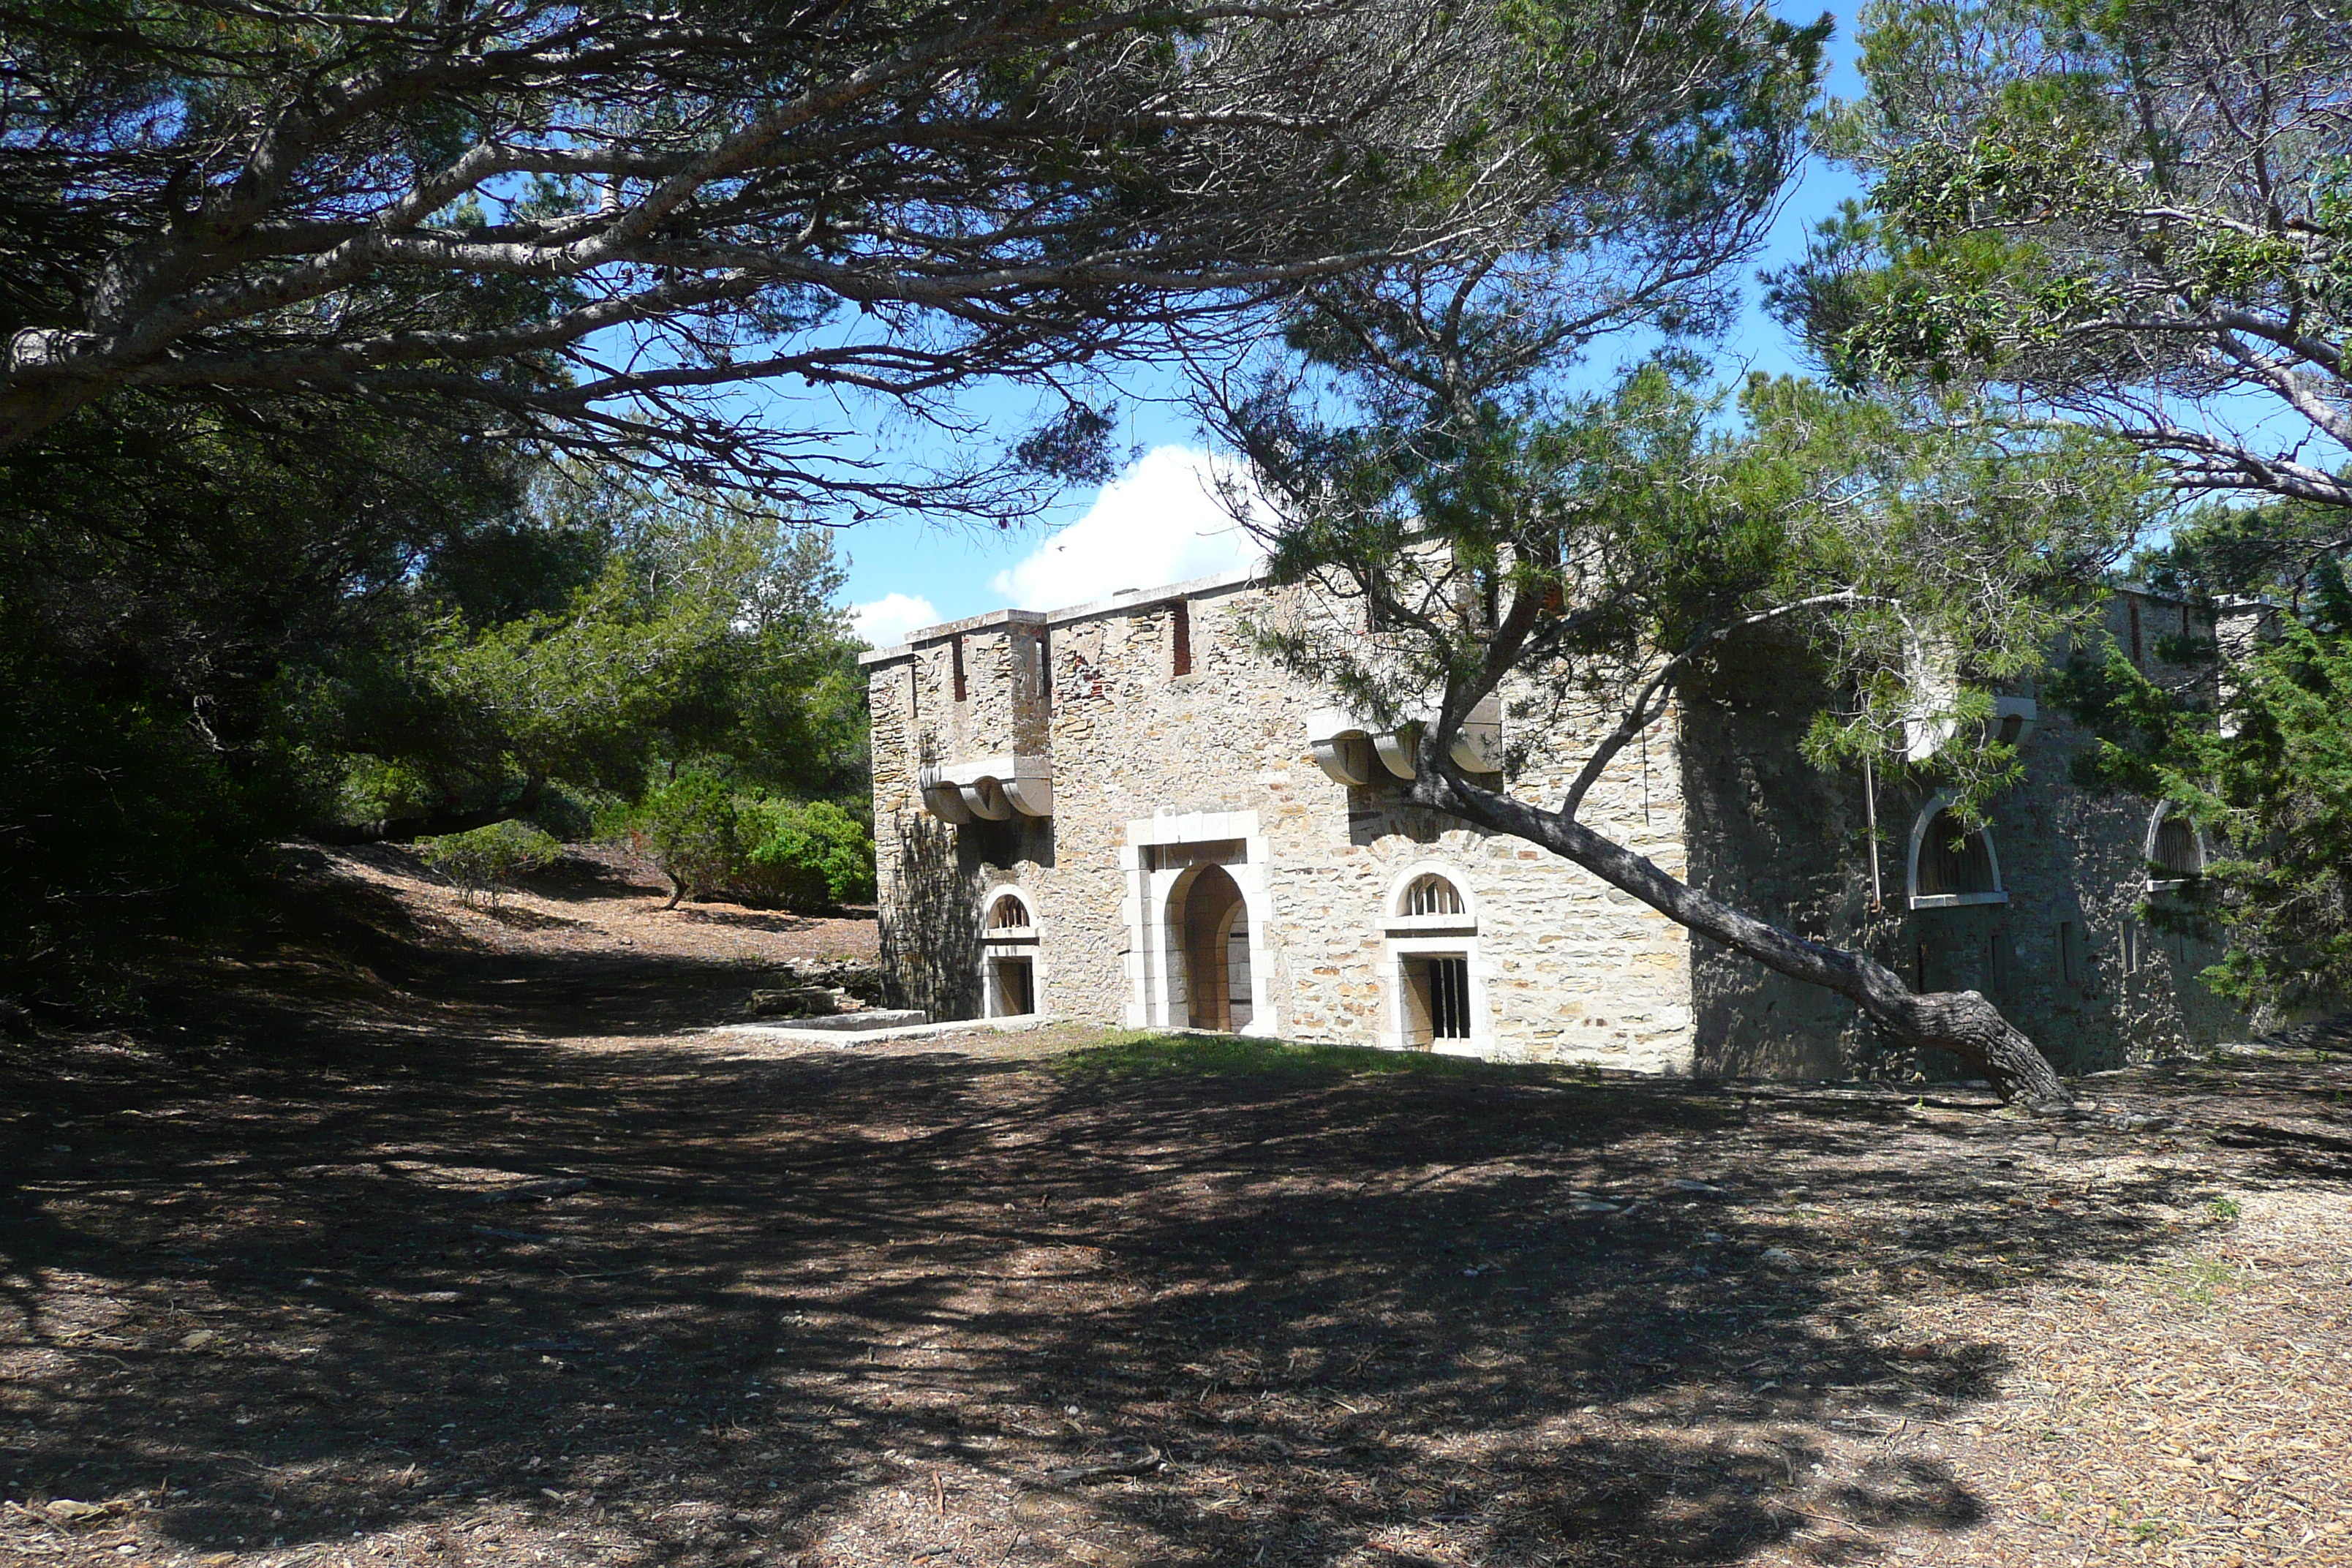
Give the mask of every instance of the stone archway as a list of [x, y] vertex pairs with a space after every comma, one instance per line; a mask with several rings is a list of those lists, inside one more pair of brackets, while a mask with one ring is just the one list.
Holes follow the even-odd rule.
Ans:
[[[1192, 1027], [1232, 1032], [1242, 1020], [1235, 1019], [1234, 963], [1230, 955], [1234, 935], [1238, 929], [1244, 945], [1247, 940], [1246, 912], [1240, 887], [1222, 865], [1202, 866], [1180, 890], [1181, 915], [1177, 923], [1181, 935], [1188, 1022]], [[1249, 998], [1245, 990], [1241, 998], [1242, 1009], [1246, 1016]]]

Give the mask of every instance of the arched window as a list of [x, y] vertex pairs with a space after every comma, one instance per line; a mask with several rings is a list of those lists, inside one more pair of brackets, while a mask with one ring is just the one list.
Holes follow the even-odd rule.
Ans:
[[1039, 939], [1026, 896], [1009, 888], [996, 892], [984, 909], [981, 975], [984, 1017], [1032, 1015], [1037, 1011], [1039, 993]]
[[1914, 909], [1968, 904], [2007, 902], [1997, 852], [1988, 827], [1969, 828], [1946, 796], [1937, 795], [1916, 821], [1912, 835], [1909, 870], [1910, 902]]
[[1442, 865], [1426, 863], [1401, 868], [1391, 883], [1383, 923], [1386, 972], [1383, 1045], [1408, 1049], [1478, 1051], [1493, 1047], [1477, 936], [1478, 910], [1472, 892], [1459, 873]]
[[1398, 913], [1407, 917], [1418, 917], [1464, 914], [1465, 908], [1461, 893], [1452, 881], [1436, 873], [1427, 873], [1414, 879], [1405, 889]]
[[2168, 816], [2158, 825], [2154, 862], [2164, 868], [2183, 876], [2197, 875], [2201, 869], [2194, 826], [2186, 820]]
[[2170, 802], [2158, 806], [2150, 822], [2144, 854], [2148, 863], [2147, 884], [2149, 891], [2169, 889], [2203, 874], [2207, 857], [2205, 840], [2194, 821], [2172, 812]]
[[1982, 829], [1968, 829], [1956, 814], [1946, 810], [1932, 818], [1920, 851], [1916, 890], [1922, 895], [1980, 893], [1995, 890], [1993, 870], [1987, 843]]

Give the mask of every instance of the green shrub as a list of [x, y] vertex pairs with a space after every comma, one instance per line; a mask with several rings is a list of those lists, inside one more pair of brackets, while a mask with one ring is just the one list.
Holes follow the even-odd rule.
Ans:
[[512, 889], [520, 875], [551, 863], [562, 853], [559, 842], [541, 828], [526, 822], [511, 820], [465, 832], [420, 840], [417, 847], [427, 864], [449, 878], [458, 888], [462, 900], [469, 908], [484, 898], [495, 909], [502, 893]]
[[733, 793], [725, 783], [705, 774], [689, 773], [648, 793], [626, 818], [628, 837], [640, 851], [649, 856], [672, 883], [671, 909], [686, 897], [702, 898], [736, 879], [743, 863], [737, 803]]
[[763, 800], [743, 803], [741, 814], [745, 848], [742, 879], [746, 889], [793, 910], [872, 900], [876, 889], [875, 846], [870, 833], [863, 823], [835, 803], [820, 800], [804, 803]]
[[331, 816], [335, 822], [358, 823], [423, 814], [446, 802], [447, 792], [438, 788], [410, 766], [370, 757], [355, 757], [345, 765]]
[[545, 785], [539, 800], [525, 818], [563, 843], [583, 842], [594, 837], [602, 802], [591, 792], [553, 783]]
[[683, 898], [702, 899], [720, 892], [751, 905], [805, 910], [873, 899], [876, 888], [875, 850], [870, 829], [848, 810], [831, 801], [794, 802], [740, 792], [709, 774], [691, 773], [648, 793], [636, 805], [600, 818], [602, 832], [625, 838], [658, 866], [673, 883], [672, 908]]

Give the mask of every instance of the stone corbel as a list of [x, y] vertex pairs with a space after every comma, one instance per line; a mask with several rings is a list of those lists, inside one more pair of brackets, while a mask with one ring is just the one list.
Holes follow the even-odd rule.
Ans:
[[1315, 721], [1326, 717], [1318, 713], [1310, 722], [1310, 749], [1317, 766], [1334, 781], [1345, 786], [1361, 787], [1371, 784], [1376, 762], [1370, 734], [1360, 729], [1341, 729], [1319, 737], [1314, 737]]
[[1410, 781], [1416, 773], [1417, 749], [1422, 725], [1413, 721], [1402, 726], [1392, 731], [1372, 734], [1371, 739], [1374, 751], [1384, 769], [1398, 779]]
[[926, 807], [943, 821], [963, 826], [978, 821], [1006, 821], [1017, 814], [1036, 817], [1052, 816], [1053, 803], [1050, 762], [1043, 758], [1006, 754], [925, 766], [918, 777]]
[[926, 807], [933, 816], [951, 825], [968, 825], [977, 819], [964, 803], [961, 792], [957, 785], [935, 779], [936, 769], [926, 766], [920, 773], [921, 794]]
[[[1419, 735], [1424, 724], [1435, 721], [1434, 710], [1427, 711], [1391, 730], [1381, 730], [1341, 709], [1324, 709], [1309, 714], [1308, 737], [1311, 753], [1318, 767], [1337, 784], [1359, 788], [1373, 783], [1376, 768], [1401, 780], [1412, 779]], [[1484, 774], [1497, 772], [1501, 725], [1499, 698], [1490, 694], [1475, 708], [1455, 736], [1450, 752], [1454, 761], [1467, 773]]]

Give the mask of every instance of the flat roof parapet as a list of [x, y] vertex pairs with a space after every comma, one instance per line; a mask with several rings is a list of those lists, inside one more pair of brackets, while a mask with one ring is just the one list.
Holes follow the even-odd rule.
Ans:
[[1113, 614], [1129, 613], [1181, 599], [1247, 585], [1263, 579], [1263, 568], [1248, 567], [1150, 588], [1121, 590], [1110, 597], [1047, 612], [1006, 608], [912, 630], [898, 643], [860, 654], [861, 667], [910, 658], [919, 645], [998, 626], [1012, 625], [1053, 626]]

